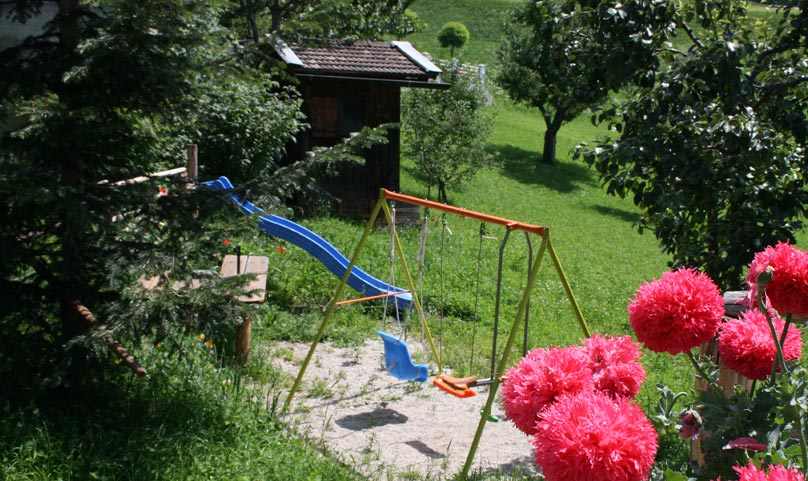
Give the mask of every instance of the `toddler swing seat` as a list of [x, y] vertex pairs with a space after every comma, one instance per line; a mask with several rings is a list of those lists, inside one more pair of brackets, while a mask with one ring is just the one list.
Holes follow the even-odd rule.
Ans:
[[402, 380], [424, 382], [428, 378], [429, 372], [428, 366], [423, 364], [414, 364], [407, 345], [403, 340], [381, 330], [375, 331], [381, 336], [383, 341], [385, 354], [385, 370], [395, 377]]

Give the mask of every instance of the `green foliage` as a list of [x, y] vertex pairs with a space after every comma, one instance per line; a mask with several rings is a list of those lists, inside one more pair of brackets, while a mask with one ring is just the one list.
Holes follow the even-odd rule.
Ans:
[[[227, 195], [189, 188], [183, 180], [162, 179], [130, 184], [116, 182], [184, 164], [186, 143], [199, 145], [203, 176], [225, 175], [253, 181], [244, 187], [254, 200], [271, 196], [274, 206], [302, 191], [313, 191], [312, 171], [335, 169], [338, 162], [357, 161], [356, 152], [384, 139], [383, 129], [358, 133], [336, 148], [318, 150], [299, 163], [278, 167], [284, 148], [302, 126], [298, 98], [292, 91], [280, 88], [273, 76], [276, 61], [266, 55], [266, 42], [244, 42], [220, 20], [230, 14], [231, 4], [223, 2], [105, 0], [91, 3], [105, 12], [102, 17], [85, 8], [61, 17], [42, 38], [0, 52], [2, 71], [11, 73], [0, 78], [0, 101], [15, 118], [0, 140], [0, 247], [0, 334], [15, 341], [4, 351], [0, 377], [11, 393], [29, 392], [21, 386], [38, 387], [71, 384], [85, 376], [100, 375], [113, 363], [107, 345], [114, 340], [133, 346], [152, 333], [161, 339], [203, 328], [224, 337], [231, 332], [239, 309], [234, 298], [245, 278], [222, 280], [216, 273], [222, 257], [221, 239], [240, 235], [247, 224], [240, 216], [235, 223], [218, 222], [217, 214], [225, 205]], [[140, 288], [139, 280], [161, 275], [161, 289], [151, 293]], [[199, 280], [200, 289], [173, 289]], [[41, 41], [52, 36], [60, 42]]]
[[[679, 430], [682, 424], [680, 417], [688, 413], [697, 414], [694, 430], [698, 433], [700, 450], [706, 461], [702, 466], [694, 461], [681, 466], [670, 466], [671, 456], [661, 456], [658, 465], [668, 463], [667, 469], [672, 468], [691, 475], [699, 480], [728, 479], [735, 476], [733, 466], [744, 466], [751, 460], [788, 465], [794, 462], [801, 465], [804, 460], [800, 445], [804, 442], [804, 427], [808, 413], [808, 397], [806, 393], [806, 371], [802, 365], [790, 362], [788, 372], [757, 383], [749, 391], [740, 385], [728, 392], [718, 382], [719, 369], [708, 356], [699, 356], [696, 361], [704, 375], [701, 387], [690, 393], [680, 393], [674, 396], [666, 387], [660, 387], [660, 399], [654, 420], [661, 437], [660, 442], [661, 446], [683, 445]], [[767, 447], [757, 454], [755, 449], [729, 448], [731, 441], [753, 438]], [[678, 403], [682, 408], [674, 408]]]
[[253, 73], [257, 78], [252, 78], [246, 73], [235, 72], [233, 76], [227, 79], [230, 89], [217, 89], [215, 83], [220, 79], [211, 79], [210, 89], [198, 93], [195, 98], [187, 100], [196, 104], [200, 113], [192, 118], [192, 124], [184, 127], [178, 136], [183, 134], [189, 143], [197, 143], [205, 161], [200, 165], [200, 177], [213, 178], [224, 175], [237, 185], [278, 170], [287, 143], [294, 140], [294, 135], [303, 119], [299, 99], [294, 91], [281, 90], [276, 83], [265, 80], [268, 76], [262, 72]]
[[664, 42], [674, 26], [668, 6], [660, 2], [588, 2], [552, 0], [548, 1], [531, 1], [514, 11], [511, 24], [507, 27], [502, 47], [497, 82], [517, 101], [538, 109], [546, 124], [542, 162], [548, 164], [555, 163], [557, 133], [561, 127], [588, 109], [594, 108], [628, 81], [646, 83], [653, 79], [658, 64], [655, 57], [656, 51]]
[[240, 0], [228, 13], [226, 19], [228, 23], [241, 30], [244, 37], [252, 37], [257, 43], [264, 32], [287, 40], [300, 41], [330, 38], [369, 40], [379, 40], [388, 35], [398, 38], [418, 30], [418, 17], [407, 10], [414, 0], [277, 0], [270, 2], [263, 0]]
[[454, 48], [461, 48], [468, 42], [470, 34], [466, 26], [459, 22], [448, 22], [443, 25], [438, 33], [437, 38], [442, 48], [450, 47], [450, 57], [454, 58]]
[[485, 142], [490, 133], [493, 116], [484, 110], [484, 100], [477, 75], [469, 72], [458, 72], [455, 64], [449, 67], [448, 76], [453, 85], [448, 90], [412, 89], [404, 94], [402, 102], [402, 131], [406, 140], [404, 146], [405, 153], [410, 156], [421, 171], [427, 185], [428, 197], [434, 185], [437, 189], [437, 199], [443, 202], [447, 202], [447, 189], [458, 186], [474, 176], [480, 169], [493, 166], [493, 156], [485, 149]]
[[805, 147], [808, 125], [803, 107], [807, 92], [805, 85], [805, 51], [796, 39], [806, 34], [806, 10], [783, 8], [776, 15], [750, 23], [744, 2], [730, 1], [719, 4], [697, 2], [679, 14], [691, 41], [688, 49], [669, 55], [666, 69], [653, 84], [642, 87], [613, 108], [604, 110], [596, 119], [609, 124], [619, 137], [581, 146], [580, 155], [597, 169], [610, 194], [629, 196], [644, 212], [638, 228], [651, 230], [676, 265], [700, 267], [724, 289], [741, 287], [743, 270], [760, 248], [793, 238], [802, 225], [808, 193], [805, 168]]
[[[173, 179], [123, 186], [111, 182], [173, 167], [185, 147], [170, 137], [170, 121], [196, 113], [184, 101], [195, 92], [200, 74], [217, 75], [210, 58], [224, 55], [229, 45], [216, 25], [217, 9], [188, 2], [127, 2], [105, 1], [103, 18], [85, 12], [71, 17], [72, 21], [52, 24], [53, 34], [62, 34], [62, 43], [27, 44], [1, 52], [4, 71], [15, 73], [3, 77], [0, 97], [13, 107], [18, 127], [0, 137], [0, 196], [3, 200], [0, 269], [2, 281], [0, 328], [5, 338], [15, 340], [0, 374], [10, 385], [58, 385], [77, 381], [71, 376], [86, 376], [110, 361], [106, 343], [113, 338], [128, 344], [148, 331], [143, 325], [164, 325], [186, 330], [196, 323], [193, 313], [209, 313], [209, 321], [226, 327], [232, 320], [226, 315], [233, 305], [225, 293], [233, 293], [234, 285], [217, 291], [215, 283], [196, 305], [178, 302], [171, 316], [143, 316], [135, 287], [140, 277], [166, 273], [172, 280], [190, 280], [194, 269], [211, 268], [210, 257], [218, 244], [193, 244], [213, 211], [203, 198]], [[97, 320], [81, 316], [77, 306], [87, 306]], [[167, 189], [169, 196], [158, 195], [161, 188]]]

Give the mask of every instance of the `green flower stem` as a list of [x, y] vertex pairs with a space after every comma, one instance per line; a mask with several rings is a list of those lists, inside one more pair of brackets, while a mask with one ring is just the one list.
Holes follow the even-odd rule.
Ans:
[[779, 340], [782, 347], [785, 344], [786, 336], [789, 328], [792, 323], [792, 314], [790, 313], [786, 313], [785, 318], [785, 325], [782, 333]]
[[692, 350], [688, 351], [688, 356], [695, 368], [699, 376], [707, 382], [709, 383], [710, 379], [703, 369], [701, 365], [695, 357]]
[[803, 413], [800, 413], [796, 418], [796, 426], [799, 438], [802, 461], [802, 472], [805, 473], [808, 468], [808, 447], [806, 444], [806, 436], [805, 431], [803, 427]]
[[758, 308], [763, 312], [766, 318], [776, 347], [777, 353], [776, 359], [774, 364], [771, 378], [773, 383], [776, 376], [778, 363], [782, 366], [784, 375], [788, 373], [788, 369], [785, 362], [782, 345], [778, 336], [768, 309], [763, 301], [763, 296], [765, 291], [765, 287], [759, 285], [757, 295]]

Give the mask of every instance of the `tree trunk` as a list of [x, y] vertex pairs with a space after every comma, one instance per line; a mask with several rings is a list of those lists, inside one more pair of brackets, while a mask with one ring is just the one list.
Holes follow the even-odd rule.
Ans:
[[556, 153], [557, 135], [561, 127], [566, 116], [566, 109], [560, 109], [555, 111], [546, 109], [542, 106], [538, 106], [544, 120], [546, 128], [544, 136], [544, 142], [541, 162], [546, 165], [554, 165], [556, 160]]
[[554, 165], [556, 160], [556, 153], [557, 135], [559, 128], [552, 125], [549, 125], [545, 133], [542, 158], [542, 163], [548, 165]]
[[240, 0], [239, 3], [244, 12], [245, 18], [247, 22], [250, 32], [250, 36], [253, 42], [253, 43], [257, 44], [259, 41], [259, 32], [255, 18], [254, 12], [246, 5], [244, 0]]
[[271, 20], [271, 25], [270, 30], [273, 34], [280, 30], [284, 9], [282, 5], [280, 0], [274, 0], [270, 8]]
[[448, 203], [448, 199], [446, 187], [446, 182], [439, 180], [438, 183], [438, 202], [447, 203]]
[[61, 47], [68, 52], [72, 52], [78, 44], [79, 38], [79, 20], [78, 10], [80, 6], [80, 0], [59, 0], [59, 7], [58, 26], [59, 30]]

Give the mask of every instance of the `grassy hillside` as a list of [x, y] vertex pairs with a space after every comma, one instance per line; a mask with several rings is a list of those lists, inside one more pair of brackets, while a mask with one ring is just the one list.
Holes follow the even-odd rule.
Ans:
[[[535, 110], [513, 104], [499, 93], [492, 108], [498, 114], [488, 148], [499, 157], [499, 168], [482, 172], [470, 183], [449, 192], [450, 204], [550, 228], [552, 241], [591, 331], [613, 334], [631, 334], [626, 311], [628, 300], [641, 283], [658, 277], [667, 269], [667, 258], [661, 254], [652, 235], [640, 235], [632, 225], [641, 212], [629, 201], [608, 196], [600, 186], [595, 172], [579, 161], [573, 160], [570, 151], [576, 144], [605, 133], [592, 125], [586, 115], [562, 128], [558, 141], [558, 163], [554, 167], [539, 164], [544, 125]], [[494, 298], [498, 249], [504, 233], [490, 225], [488, 235], [498, 239], [479, 243], [479, 223], [451, 216], [446, 219], [451, 233], [442, 230], [439, 218], [432, 218], [427, 239], [423, 295], [435, 331], [444, 319], [444, 348], [451, 363], [463, 370], [479, 372], [480, 366], [469, 366], [467, 347], [474, 327], [470, 320], [480, 318], [477, 335], [484, 338], [475, 359], [483, 359], [491, 354], [487, 343], [493, 334]], [[295, 248], [287, 249], [272, 286], [277, 304], [271, 303], [267, 317], [268, 338], [311, 338], [322, 313], [306, 306], [323, 306], [332, 294], [335, 282], [317, 262]], [[429, 28], [409, 39], [420, 49], [448, 57], [448, 50], [437, 48], [436, 33], [446, 21], [458, 20], [470, 27], [471, 39], [461, 55], [465, 63], [490, 63], [497, 48], [506, 12], [520, 1], [418, 1], [413, 8]], [[566, 345], [578, 342], [582, 336], [550, 260], [546, 259], [532, 299], [530, 346]], [[503, 282], [504, 293], [500, 334], [506, 334], [526, 276], [528, 246], [523, 236], [514, 236], [507, 245]], [[326, 335], [333, 340], [347, 342], [373, 334], [382, 316], [372, 305], [341, 310]], [[301, 222], [328, 239], [347, 255], [352, 252], [364, 227], [362, 223], [331, 219], [308, 219]], [[389, 280], [389, 234], [381, 229], [372, 236], [358, 261], [362, 269]], [[656, 395], [653, 386], [660, 381], [685, 389], [693, 378], [687, 365], [680, 371], [653, 368], [671, 360], [648, 354], [646, 362], [652, 374], [643, 400], [649, 407]], [[402, 159], [402, 191], [417, 196], [427, 196], [417, 168], [407, 159]], [[412, 273], [417, 272], [418, 228], [399, 228]], [[395, 271], [393, 281], [403, 284], [401, 269]], [[478, 264], [482, 275], [479, 290], [475, 282]]]
[[470, 39], [465, 47], [455, 52], [461, 62], [472, 64], [481, 64], [493, 65], [502, 36], [503, 25], [507, 18], [507, 13], [516, 6], [523, 3], [523, 0], [497, 0], [489, 1], [467, 0], [417, 0], [412, 8], [417, 13], [424, 27], [422, 31], [407, 38], [417, 48], [439, 58], [449, 58], [449, 49], [440, 47], [437, 38], [438, 31], [446, 22], [457, 21], [464, 24], [470, 32]]

